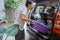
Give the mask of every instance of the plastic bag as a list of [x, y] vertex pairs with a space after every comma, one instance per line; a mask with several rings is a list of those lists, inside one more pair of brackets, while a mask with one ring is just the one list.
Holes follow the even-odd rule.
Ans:
[[5, 34], [4, 33], [2, 40], [15, 40], [15, 36], [8, 36]]
[[16, 24], [12, 26], [7, 29], [5, 33], [6, 34], [10, 36], [14, 36], [18, 33], [19, 27], [20, 26]]

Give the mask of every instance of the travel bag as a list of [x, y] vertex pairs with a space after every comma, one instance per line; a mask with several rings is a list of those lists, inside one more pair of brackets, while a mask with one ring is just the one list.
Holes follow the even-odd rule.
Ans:
[[44, 23], [37, 21], [33, 21], [32, 24], [33, 28], [39, 32], [40, 32], [44, 34], [48, 32], [49, 30], [48, 25], [47, 27]]

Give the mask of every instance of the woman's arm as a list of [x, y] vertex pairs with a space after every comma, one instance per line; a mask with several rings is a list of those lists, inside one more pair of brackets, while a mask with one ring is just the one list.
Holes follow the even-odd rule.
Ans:
[[20, 17], [21, 20], [31, 22], [33, 21], [31, 19], [27, 19], [25, 15], [23, 14], [21, 14]]

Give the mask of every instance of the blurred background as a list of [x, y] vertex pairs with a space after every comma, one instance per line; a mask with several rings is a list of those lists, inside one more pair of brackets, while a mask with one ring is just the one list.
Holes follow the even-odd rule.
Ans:
[[9, 22], [8, 25], [9, 25], [13, 24], [10, 22], [14, 22], [15, 18], [15, 14], [19, 13], [22, 8], [24, 7], [25, 3], [26, 0], [0, 0], [0, 19], [5, 20], [6, 18]]

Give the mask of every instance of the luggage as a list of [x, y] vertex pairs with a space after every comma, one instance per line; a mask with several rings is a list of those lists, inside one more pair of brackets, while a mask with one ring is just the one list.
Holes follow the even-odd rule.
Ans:
[[44, 23], [36, 21], [33, 21], [32, 24], [33, 28], [39, 32], [43, 33], [44, 34], [48, 32], [49, 30], [49, 29]]

